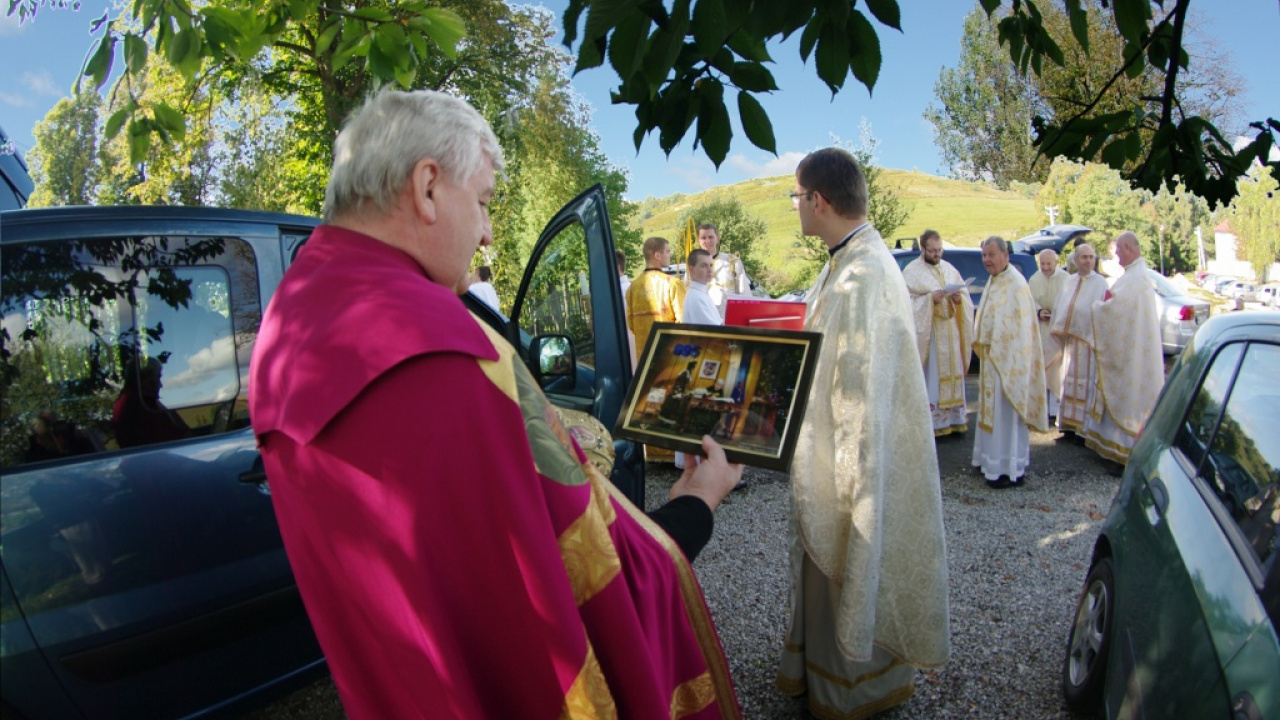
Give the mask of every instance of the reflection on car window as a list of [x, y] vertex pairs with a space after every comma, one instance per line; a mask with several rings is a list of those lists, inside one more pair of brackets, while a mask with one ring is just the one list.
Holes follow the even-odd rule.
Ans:
[[1243, 344], [1232, 344], [1222, 349], [1214, 359], [1201, 387], [1185, 418], [1174, 445], [1183, 452], [1193, 468], [1199, 469], [1211, 437], [1217, 425], [1230, 383], [1243, 350]]
[[245, 385], [247, 366], [260, 317], [255, 264], [250, 246], [238, 240], [214, 239], [127, 238], [6, 246], [3, 261], [3, 302], [5, 403], [3, 409], [4, 442], [0, 449], [0, 468], [221, 432], [248, 425]]
[[[582, 225], [574, 224], [559, 233], [550, 243], [542, 256], [534, 260], [537, 265], [525, 297], [519, 320], [520, 329], [530, 336], [553, 334], [566, 335], [572, 339], [579, 368], [594, 368], [595, 339], [594, 335], [586, 237]], [[589, 397], [594, 396], [594, 388], [586, 383], [577, 383], [569, 393]]]
[[1213, 438], [1202, 474], [1215, 490], [1238, 524], [1260, 563], [1265, 565], [1277, 552], [1276, 526], [1280, 519], [1280, 414], [1276, 410], [1280, 405], [1280, 389], [1275, 382], [1275, 371], [1280, 365], [1280, 346], [1253, 343], [1248, 347], [1217, 431]]

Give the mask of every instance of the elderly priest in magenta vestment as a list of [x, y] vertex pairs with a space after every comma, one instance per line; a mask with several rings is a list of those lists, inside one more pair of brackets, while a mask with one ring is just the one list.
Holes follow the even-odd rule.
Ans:
[[[943, 259], [942, 241], [937, 231], [927, 230], [920, 237], [921, 255], [906, 266], [902, 272], [911, 297], [918, 350], [923, 364], [934, 433], [938, 436], [967, 432], [967, 411], [964, 381], [970, 363], [973, 335], [973, 307], [967, 286], [957, 269]], [[959, 287], [948, 292], [946, 286]]]
[[1045, 374], [1035, 307], [1027, 282], [1009, 262], [1009, 247], [1003, 239], [993, 236], [982, 243], [983, 264], [991, 275], [977, 312], [974, 348], [980, 359], [978, 427], [971, 464], [980, 468], [990, 487], [1000, 489], [1022, 485], [1030, 457], [1029, 427], [1047, 432]]
[[906, 285], [879, 233], [866, 222], [867, 190], [862, 171], [848, 152], [832, 147], [808, 155], [797, 168], [794, 198], [803, 234], [823, 239], [831, 257], [808, 294], [806, 328], [824, 335], [791, 471], [793, 500], [789, 529], [791, 583], [790, 618], [778, 676], [778, 688], [792, 695], [807, 694], [809, 711], [818, 719], [862, 717], [905, 702], [913, 693], [915, 668], [936, 668], [947, 662], [949, 647], [946, 553], [937, 462]]
[[1098, 374], [1097, 389], [1090, 403], [1084, 429], [1086, 446], [1108, 459], [1125, 464], [1135, 441], [1155, 405], [1164, 381], [1156, 292], [1136, 236], [1127, 230], [1115, 239], [1116, 256], [1126, 271], [1112, 286], [1110, 299], [1095, 302], [1093, 308], [1093, 326], [1097, 352]]

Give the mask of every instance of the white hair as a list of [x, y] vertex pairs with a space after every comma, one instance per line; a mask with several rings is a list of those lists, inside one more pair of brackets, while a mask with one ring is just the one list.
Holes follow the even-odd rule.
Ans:
[[415, 165], [425, 158], [434, 158], [451, 181], [464, 182], [477, 172], [487, 156], [498, 176], [503, 175], [505, 165], [500, 145], [486, 120], [470, 105], [457, 97], [431, 90], [399, 91], [384, 89], [374, 95], [347, 120], [334, 145], [334, 162], [325, 195], [323, 218], [329, 224], [344, 214], [363, 211], [367, 203], [372, 203], [385, 214], [393, 205], [406, 184]]
[[984, 248], [990, 244], [994, 244], [1001, 248], [1001, 249], [1005, 255], [1012, 255], [1012, 250], [1010, 244], [1001, 237], [993, 235], [987, 238], [980, 243], [980, 248]]

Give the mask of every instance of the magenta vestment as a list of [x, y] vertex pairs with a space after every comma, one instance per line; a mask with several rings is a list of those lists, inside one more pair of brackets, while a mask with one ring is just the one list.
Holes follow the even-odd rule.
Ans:
[[353, 231], [321, 225], [286, 274], [264, 318], [251, 366], [250, 405], [284, 542], [308, 612], [350, 718], [738, 718], [739, 713], [723, 654], [692, 570], [674, 543], [600, 476], [569, 437], [509, 345], [470, 315], [457, 297], [429, 279], [409, 255]]

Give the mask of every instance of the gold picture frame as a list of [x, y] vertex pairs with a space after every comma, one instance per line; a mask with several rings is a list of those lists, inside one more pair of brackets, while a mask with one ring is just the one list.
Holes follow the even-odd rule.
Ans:
[[701, 456], [701, 437], [708, 433], [723, 446], [729, 461], [786, 472], [793, 454], [821, 342], [820, 333], [728, 326], [655, 323], [642, 354], [614, 431], [614, 436]]

